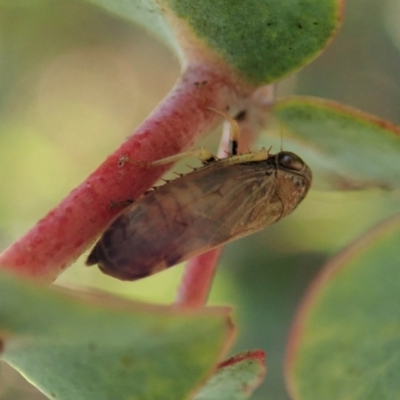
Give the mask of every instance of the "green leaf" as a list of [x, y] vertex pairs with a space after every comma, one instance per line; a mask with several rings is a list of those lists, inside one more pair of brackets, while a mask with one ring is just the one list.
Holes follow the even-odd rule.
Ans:
[[229, 309], [206, 309], [200, 312], [180, 312], [169, 307], [154, 306], [118, 301], [93, 295], [84, 302], [65, 294], [27, 283], [1, 274], [0, 291], [2, 298], [0, 305], [0, 330], [3, 343], [2, 358], [18, 370], [49, 397], [64, 400], [78, 399], [85, 400], [134, 399], [173, 400], [186, 398], [207, 376], [230, 341], [233, 331], [228, 315]]
[[80, 0], [85, 2], [92, 3], [124, 19], [126, 19], [144, 27], [151, 32], [168, 45], [175, 49], [179, 53], [181, 52], [174, 36], [162, 10], [155, 0]]
[[400, 188], [400, 128], [378, 118], [332, 101], [306, 97], [294, 97], [277, 102], [272, 109], [272, 113], [278, 120], [277, 130], [283, 129], [283, 141], [285, 149], [290, 149], [300, 154], [309, 165], [313, 172], [313, 186], [338, 189], [347, 189], [376, 186], [389, 189]]
[[261, 351], [253, 351], [240, 354], [228, 360], [220, 365], [216, 373], [207, 381], [205, 386], [201, 390], [194, 398], [194, 400], [243, 400], [247, 399], [261, 382], [266, 372], [265, 361], [264, 362], [265, 354]]
[[297, 323], [293, 329], [289, 367], [292, 391], [295, 399], [320, 400], [350, 399], [355, 400], [397, 399], [400, 392], [400, 311], [399, 307], [400, 257], [399, 249], [400, 237], [400, 215], [377, 227], [364, 237], [361, 238], [331, 261], [316, 280], [303, 304]]
[[175, 48], [189, 64], [193, 62], [207, 62], [221, 59], [236, 70], [248, 82], [258, 85], [268, 83], [280, 78], [307, 63], [321, 52], [336, 31], [340, 22], [343, 4], [343, 0], [299, 0], [295, 1], [261, 0], [234, 1], [230, 0], [163, 0], [159, 2], [139, 0], [87, 0], [122, 16], [145, 26]]

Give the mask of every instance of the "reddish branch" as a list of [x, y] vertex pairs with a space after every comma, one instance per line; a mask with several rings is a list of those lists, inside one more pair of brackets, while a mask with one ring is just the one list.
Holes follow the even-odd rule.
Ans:
[[215, 271], [222, 248], [220, 247], [196, 257], [188, 261], [177, 296], [176, 303], [179, 306], [190, 307], [194, 308], [203, 306], [206, 303]]
[[138, 129], [94, 172], [81, 185], [75, 189], [57, 206], [38, 222], [34, 228], [0, 255], [0, 264], [3, 268], [11, 270], [23, 275], [46, 281], [52, 281], [69, 265], [92, 244], [95, 239], [120, 209], [109, 206], [113, 202], [120, 202], [138, 197], [160, 177], [167, 167], [144, 169], [123, 160], [127, 159], [149, 161], [162, 158], [189, 149], [200, 135], [207, 133], [221, 118], [209, 111], [207, 106], [222, 110], [229, 109], [242, 94], [226, 73], [208, 69], [202, 69], [197, 66], [195, 70], [187, 70], [172, 91], [160, 105]]
[[[244, 126], [245, 133], [239, 151], [244, 152], [250, 148], [254, 132], [259, 130], [260, 117], [265, 111], [265, 100], [269, 103], [271, 95], [257, 96], [257, 92], [250, 96], [251, 88], [241, 86], [232, 75], [217, 69], [203, 69], [196, 65], [196, 69], [186, 71], [168, 96], [138, 129], [94, 172], [77, 188], [72, 191], [63, 201], [38, 222], [34, 228], [0, 255], [0, 268], [8, 269], [23, 275], [49, 282], [53, 280], [93, 243], [95, 239], [121, 209], [110, 205], [139, 197], [162, 175], [168, 166], [146, 169], [128, 161], [133, 160], [148, 162], [161, 159], [188, 149], [201, 135], [207, 133], [221, 118], [207, 108], [211, 107], [220, 110], [230, 110], [234, 105], [246, 108], [255, 114], [255, 119], [247, 116]], [[201, 307], [206, 302], [221, 249], [216, 249], [189, 261], [177, 298], [177, 306]], [[219, 154], [220, 158], [226, 155], [227, 132], [225, 133]]]

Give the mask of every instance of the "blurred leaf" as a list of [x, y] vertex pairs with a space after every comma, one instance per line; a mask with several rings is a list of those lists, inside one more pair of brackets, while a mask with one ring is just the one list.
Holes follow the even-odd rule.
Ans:
[[0, 327], [4, 348], [3, 359], [12, 365], [51, 398], [70, 400], [75, 398], [84, 399], [179, 399], [187, 397], [211, 370], [232, 338], [233, 329], [230, 322], [227, 309], [208, 309], [195, 313], [180, 312], [169, 307], [153, 306], [116, 300], [110, 297], [91, 297], [82, 302], [67, 295], [27, 283], [1, 274], [0, 291], [2, 298], [0, 305]]
[[150, 31], [167, 44], [178, 50], [178, 46], [169, 26], [165, 19], [160, 7], [155, 0], [80, 0], [85, 2], [92, 3], [123, 18], [142, 26]]
[[400, 392], [399, 366], [400, 354], [400, 313], [399, 308], [400, 254], [399, 250], [400, 236], [400, 214], [377, 227], [368, 234], [357, 241], [328, 264], [311, 287], [311, 291], [304, 302], [296, 325], [293, 330], [288, 370], [291, 381], [291, 388], [295, 399], [320, 400], [352, 399], [356, 400], [397, 399]]
[[272, 113], [277, 118], [279, 125], [285, 129], [285, 146], [299, 152], [313, 171], [313, 185], [333, 189], [350, 189], [375, 186], [389, 189], [400, 188], [400, 128], [390, 123], [365, 113], [332, 101], [307, 97], [293, 97], [278, 102], [273, 106]]
[[232, 350], [236, 352], [256, 345], [265, 350], [267, 354], [268, 372], [260, 388], [252, 395], [259, 400], [288, 400], [283, 377], [283, 368], [284, 354], [287, 343], [287, 338], [297, 306], [306, 288], [326, 258], [322, 255], [305, 253], [293, 254], [269, 246], [268, 236], [256, 234], [230, 244], [223, 255], [221, 269], [217, 274], [223, 274], [236, 282], [237, 290], [228, 296], [226, 301], [235, 304], [235, 320], [240, 328], [238, 338]]
[[50, 0], [0, 0], [0, 7], [3, 8], [16, 8], [29, 7], [29, 8], [38, 6], [42, 6], [42, 5], [50, 2]]
[[[374, 188], [368, 188], [363, 190], [351, 191], [331, 191], [311, 190], [306, 198], [291, 216], [275, 225], [268, 227], [266, 231], [268, 246], [289, 253], [309, 251], [327, 252], [332, 255], [341, 250], [358, 237], [364, 234], [381, 221], [395, 214], [400, 212], [400, 194], [397, 190], [389, 192]], [[315, 176], [320, 172], [316, 171]]]
[[277, 0], [249, 0], [245, 2], [226, 0], [165, 0], [161, 1], [85, 0], [99, 5], [123, 17], [145, 26], [178, 51], [189, 63], [193, 60], [197, 61], [215, 61], [215, 55], [209, 53], [209, 48], [236, 70], [248, 81], [255, 84], [264, 84], [280, 78], [307, 63], [321, 52], [337, 29], [340, 21], [343, 4], [343, 0], [303, 0], [287, 3]]
[[260, 383], [266, 372], [265, 361], [265, 354], [261, 351], [253, 351], [240, 354], [228, 360], [220, 365], [216, 373], [207, 381], [205, 386], [201, 390], [194, 398], [194, 400], [243, 400], [248, 398]]

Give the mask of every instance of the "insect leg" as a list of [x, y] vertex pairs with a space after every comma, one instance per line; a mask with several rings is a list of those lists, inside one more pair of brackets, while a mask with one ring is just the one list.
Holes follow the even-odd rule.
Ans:
[[237, 155], [238, 149], [238, 145], [240, 133], [238, 122], [233, 118], [226, 113], [223, 112], [218, 110], [211, 107], [208, 107], [209, 110], [214, 112], [222, 117], [227, 121], [228, 121], [231, 127], [230, 132], [230, 137], [229, 150], [231, 155], [233, 156]]
[[263, 148], [257, 151], [247, 153], [225, 158], [219, 161], [220, 165], [226, 166], [231, 165], [241, 164], [251, 162], [255, 162], [267, 160], [269, 156], [269, 150]]
[[180, 153], [151, 162], [147, 162], [133, 161], [133, 162], [144, 168], [150, 168], [178, 161], [182, 159], [190, 156], [199, 158], [203, 164], [208, 164], [217, 160], [217, 158], [208, 150], [204, 148], [200, 148]]

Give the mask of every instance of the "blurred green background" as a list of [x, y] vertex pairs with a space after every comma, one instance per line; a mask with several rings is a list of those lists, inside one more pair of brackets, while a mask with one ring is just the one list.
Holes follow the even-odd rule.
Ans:
[[[22, 235], [85, 178], [111, 152], [116, 148], [155, 107], [171, 88], [180, 74], [176, 57], [166, 48], [142, 30], [82, 1], [62, 0], [0, 0], [0, 172], [1, 182], [0, 211], [0, 244], [2, 250]], [[233, 304], [240, 333], [233, 352], [261, 347], [267, 352], [268, 376], [253, 399], [287, 400], [282, 374], [286, 338], [297, 306], [309, 282], [328, 258], [379, 221], [400, 210], [399, 193], [374, 190], [340, 193], [312, 191], [304, 202], [292, 216], [259, 234], [229, 245], [224, 252], [211, 297], [211, 304]], [[293, 94], [315, 95], [339, 101], [400, 124], [400, 24], [400, 0], [352, 0], [347, 3], [343, 28], [330, 46], [318, 59], [298, 73], [279, 83], [278, 97]], [[163, 273], [135, 283], [123, 283], [103, 275], [95, 268], [86, 268], [80, 259], [57, 281], [97, 287], [124, 296], [151, 302], [169, 303], [173, 300], [183, 267], [179, 266]], [[39, 399], [45, 398], [4, 364], [0, 364], [0, 400]], [[219, 138], [217, 133], [206, 139], [204, 145], [215, 151]]]

